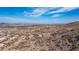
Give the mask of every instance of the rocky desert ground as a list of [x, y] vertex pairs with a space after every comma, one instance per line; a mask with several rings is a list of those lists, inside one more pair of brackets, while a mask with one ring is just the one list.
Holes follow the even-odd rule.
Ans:
[[78, 51], [79, 49], [79, 22], [71, 22], [73, 23], [58, 25], [42, 25], [26, 26], [0, 26], [0, 51]]

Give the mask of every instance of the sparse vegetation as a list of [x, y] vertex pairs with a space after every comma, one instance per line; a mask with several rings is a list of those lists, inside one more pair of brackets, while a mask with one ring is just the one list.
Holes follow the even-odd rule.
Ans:
[[74, 25], [74, 22], [73, 24], [69, 24], [65, 25], [61, 26], [63, 25], [44, 25], [38, 26], [40, 25], [36, 26], [8, 26], [0, 27], [0, 49], [1, 51], [5, 50], [14, 51], [12, 50], [16, 51], [17, 50], [22, 51], [20, 50], [27, 51], [66, 51], [79, 50], [79, 24]]

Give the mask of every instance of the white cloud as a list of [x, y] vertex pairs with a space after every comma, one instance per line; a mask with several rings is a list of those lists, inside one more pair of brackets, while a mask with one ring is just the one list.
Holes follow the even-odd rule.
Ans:
[[64, 7], [62, 8], [61, 8], [51, 12], [48, 13], [53, 15], [51, 16], [54, 17], [59, 17], [63, 15], [64, 14], [58, 14], [62, 12], [67, 12], [77, 9], [77, 7]]
[[[47, 11], [48, 13], [48, 14], [52, 14], [52, 17], [59, 17], [61, 15], [58, 13], [62, 12], [66, 12], [71, 11], [77, 9], [77, 7], [66, 7], [60, 8], [58, 9], [57, 8], [59, 8], [57, 7], [39, 7], [35, 9], [31, 12], [24, 11], [24, 13], [23, 11], [25, 18], [26, 16], [31, 17], [39, 17], [46, 13]], [[54, 11], [53, 11], [55, 8], [56, 9], [57, 9], [57, 10]], [[50, 11], [48, 10], [52, 10], [52, 11], [48, 12]]]
[[56, 14], [52, 15], [52, 17], [59, 17], [63, 15], [60, 14]]
[[0, 16], [0, 23], [34, 23], [30, 21], [32, 19], [27, 20], [29, 19], [19, 18], [6, 16], [2, 16], [1, 18]]
[[24, 11], [24, 16], [29, 16], [34, 17], [38, 17], [42, 15], [48, 11], [52, 9], [56, 9], [57, 7], [56, 8], [54, 7], [55, 8], [49, 7], [40, 7], [42, 8], [37, 8], [31, 12]]
[[8, 17], [0, 17], [0, 24], [1, 22], [6, 23], [12, 23], [17, 22], [16, 18]]
[[58, 13], [62, 12], [66, 12], [71, 11], [77, 9], [77, 7], [64, 7], [62, 8], [61, 8], [55, 11], [49, 12], [49, 14]]

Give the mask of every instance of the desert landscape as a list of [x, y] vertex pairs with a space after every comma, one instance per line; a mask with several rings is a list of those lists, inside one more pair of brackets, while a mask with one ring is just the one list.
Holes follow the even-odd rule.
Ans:
[[0, 51], [78, 51], [79, 49], [79, 22], [71, 22], [73, 23], [63, 24], [47, 25], [39, 25], [23, 26], [0, 26]]

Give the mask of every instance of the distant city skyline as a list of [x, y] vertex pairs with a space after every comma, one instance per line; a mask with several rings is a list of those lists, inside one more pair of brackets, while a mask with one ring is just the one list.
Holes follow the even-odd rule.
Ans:
[[0, 23], [29, 23], [44, 24], [59, 24], [72, 22], [77, 21], [79, 21], [79, 8], [77, 7], [0, 7]]

